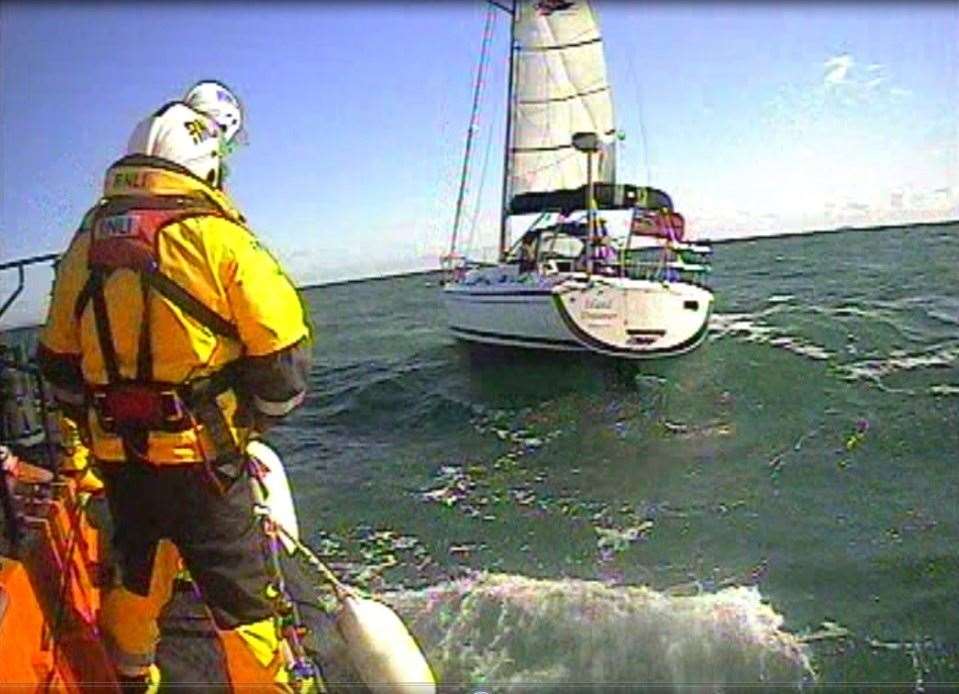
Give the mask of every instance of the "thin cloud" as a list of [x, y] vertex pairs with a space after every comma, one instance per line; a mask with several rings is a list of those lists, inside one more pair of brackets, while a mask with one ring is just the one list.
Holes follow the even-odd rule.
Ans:
[[826, 92], [833, 92], [849, 103], [860, 103], [882, 97], [896, 99], [902, 99], [912, 96], [912, 92], [908, 89], [898, 86], [888, 73], [886, 66], [880, 63], [870, 63], [863, 66], [856, 62], [855, 58], [850, 53], [842, 53], [828, 58], [822, 64], [824, 71], [822, 84]]
[[828, 86], [834, 86], [843, 84], [847, 82], [847, 77], [854, 64], [854, 59], [849, 53], [844, 53], [839, 55], [828, 58], [824, 63], [824, 67], [827, 71], [824, 77], [824, 83]]

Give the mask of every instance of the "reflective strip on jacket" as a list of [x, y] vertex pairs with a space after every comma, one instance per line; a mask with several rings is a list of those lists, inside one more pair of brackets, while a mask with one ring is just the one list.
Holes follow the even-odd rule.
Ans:
[[[153, 382], [178, 384], [213, 375], [230, 363], [246, 395], [246, 402], [263, 416], [283, 416], [303, 399], [309, 362], [309, 328], [298, 293], [277, 262], [243, 224], [243, 218], [226, 196], [172, 162], [136, 155], [119, 160], [107, 171], [104, 196], [193, 196], [214, 204], [222, 214], [196, 216], [166, 225], [157, 236], [159, 271], [236, 328], [239, 340], [219, 336], [155, 291], [150, 294], [150, 323]], [[89, 277], [88, 254], [91, 239], [88, 215], [58, 266], [47, 321], [41, 335], [38, 362], [65, 406], [74, 405], [85, 388], [107, 385], [107, 368], [99, 345], [92, 301], [76, 316], [78, 298]], [[104, 296], [121, 379], [136, 378], [138, 345], [143, 309], [142, 288], [136, 271], [118, 268], [104, 283]], [[192, 463], [216, 456], [212, 438], [199, 426], [179, 432], [150, 432], [145, 459], [155, 463]], [[85, 413], [91, 434], [93, 455], [100, 460], [117, 461], [125, 459], [121, 438], [103, 430], [92, 407]], [[248, 432], [235, 421], [239, 399], [233, 388], [216, 397], [237, 443], [245, 441]]]

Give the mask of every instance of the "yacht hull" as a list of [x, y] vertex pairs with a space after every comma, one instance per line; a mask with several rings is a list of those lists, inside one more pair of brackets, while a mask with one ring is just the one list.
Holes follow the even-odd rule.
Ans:
[[694, 349], [705, 337], [714, 297], [708, 289], [683, 282], [660, 282], [613, 277], [579, 275], [552, 280], [524, 283], [507, 279], [493, 283], [450, 283], [444, 287], [444, 297], [451, 330], [455, 337], [468, 342], [560, 351], [588, 351], [620, 358], [641, 359], [675, 355]]

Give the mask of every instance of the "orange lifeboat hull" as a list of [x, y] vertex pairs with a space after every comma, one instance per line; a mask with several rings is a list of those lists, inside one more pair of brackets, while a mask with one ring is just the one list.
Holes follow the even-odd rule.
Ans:
[[[84, 500], [72, 479], [53, 481], [49, 472], [21, 462], [14, 473], [16, 479], [14, 500], [22, 533], [18, 545], [0, 554], [0, 684], [18, 692], [120, 692], [113, 669], [97, 625], [104, 571], [104, 558], [100, 532], [88, 521]], [[233, 689], [257, 687], [260, 692], [273, 688], [273, 673], [262, 667], [234, 633], [216, 632], [225, 656], [226, 676]]]

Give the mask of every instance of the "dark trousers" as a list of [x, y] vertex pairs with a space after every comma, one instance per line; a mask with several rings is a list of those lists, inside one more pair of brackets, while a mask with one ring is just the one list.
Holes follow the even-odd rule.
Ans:
[[135, 594], [148, 595], [158, 540], [166, 537], [175, 544], [186, 566], [196, 583], [218, 626], [224, 630], [269, 618], [274, 612], [265, 592], [269, 582], [259, 525], [253, 513], [253, 498], [246, 473], [236, 480], [221, 480], [226, 484], [214, 485], [203, 464], [149, 465], [137, 462], [103, 463], [100, 467], [114, 526], [113, 544], [118, 553], [124, 587]]

